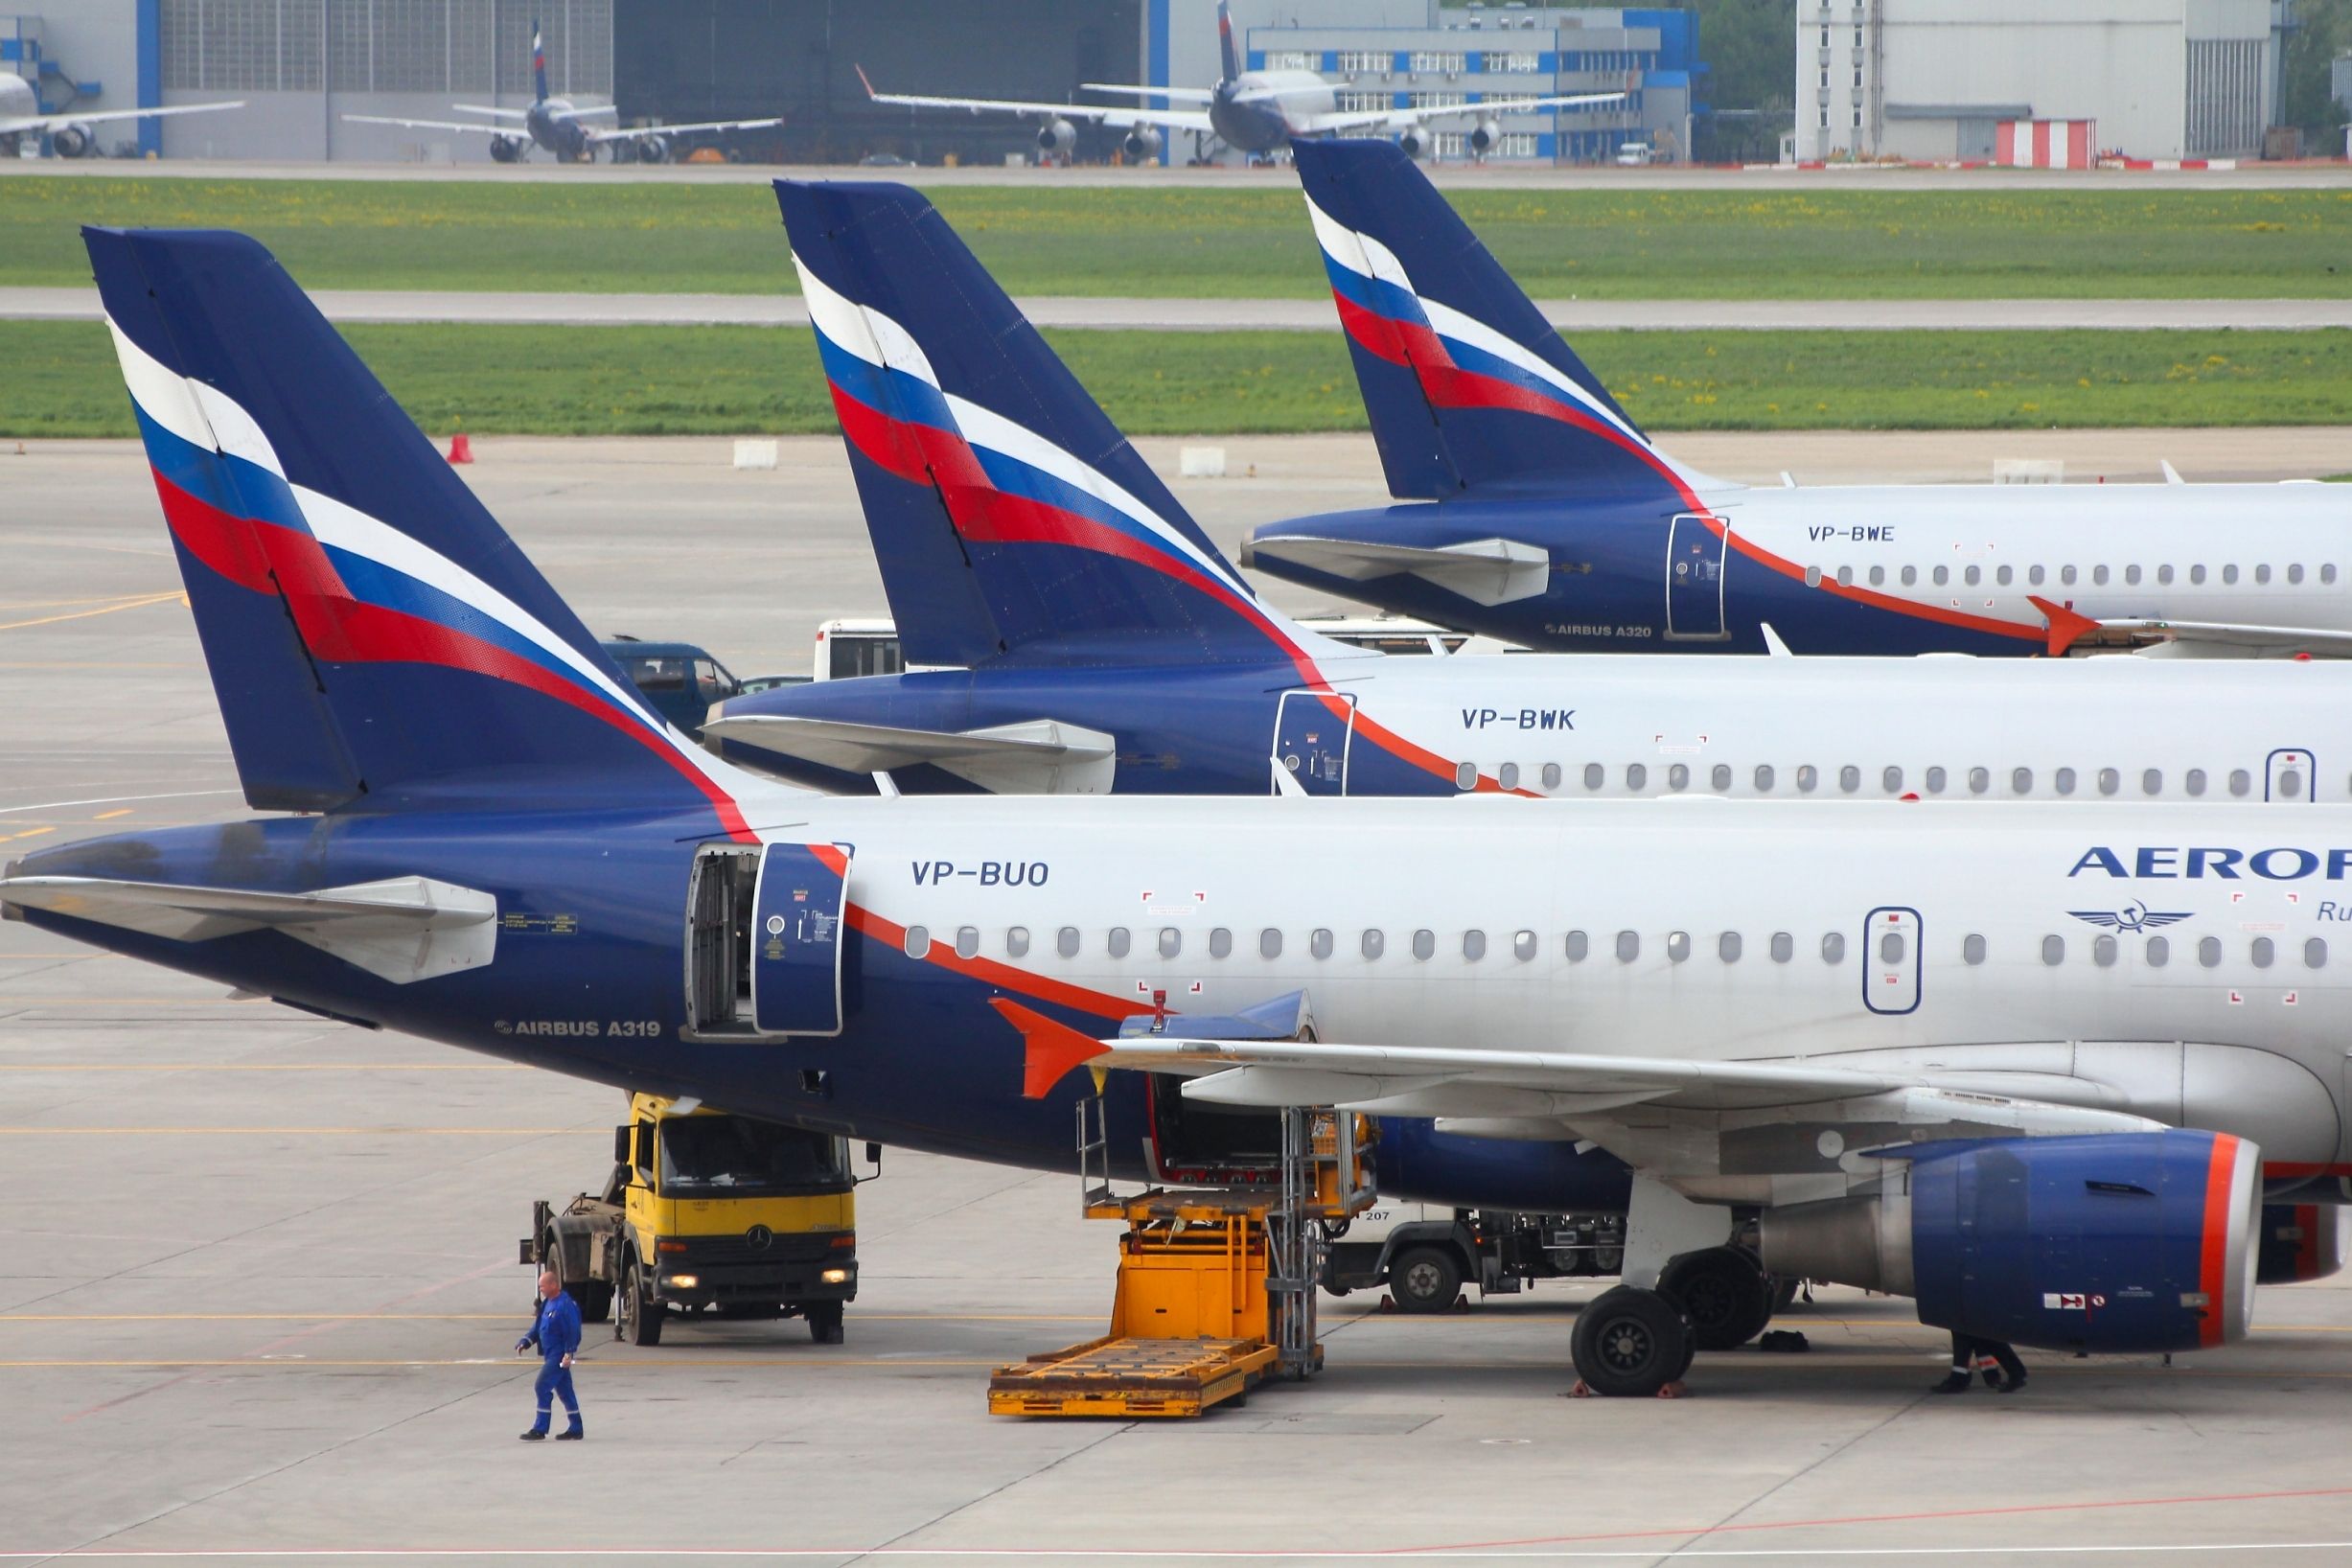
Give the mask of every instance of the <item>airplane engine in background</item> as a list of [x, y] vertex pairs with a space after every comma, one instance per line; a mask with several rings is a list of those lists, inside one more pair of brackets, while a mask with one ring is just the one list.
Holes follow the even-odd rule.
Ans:
[[1887, 1192], [1766, 1210], [1762, 1217], [1759, 1249], [1768, 1271], [1912, 1296], [1925, 1324], [2027, 1346], [2090, 1352], [2172, 1352], [2235, 1342], [2248, 1332], [2259, 1241], [2260, 1150], [2244, 1140], [2201, 1131], [2172, 1130], [1929, 1143], [1888, 1156], [1909, 1165], [1889, 1175]]
[[55, 128], [51, 133], [51, 146], [57, 156], [63, 158], [77, 158], [95, 155], [97, 149], [97, 136], [93, 127], [85, 124], [74, 123]]
[[2279, 1284], [2310, 1281], [2331, 1277], [2342, 1270], [2352, 1231], [2352, 1211], [2338, 1206], [2268, 1204], [2261, 1211], [2261, 1230], [2256, 1280], [2259, 1284]]
[[1068, 154], [1074, 147], [1077, 133], [1069, 120], [1057, 118], [1048, 123], [1038, 130], [1037, 145], [1041, 151], [1049, 154]]
[[1498, 122], [1487, 118], [1477, 123], [1468, 134], [1468, 145], [1473, 153], [1482, 157], [1491, 151], [1500, 142], [1502, 131]]
[[1430, 1120], [1382, 1117], [1371, 1151], [1381, 1196], [1455, 1207], [1543, 1212], [1623, 1212], [1630, 1198], [1631, 1179], [1627, 1167], [1614, 1157], [1567, 1140], [1544, 1141], [1472, 1136], [1440, 1129]]
[[520, 161], [524, 150], [524, 144], [520, 139], [502, 136], [492, 137], [490, 148], [491, 156], [496, 163], [512, 164]]
[[1162, 147], [1162, 134], [1156, 127], [1137, 126], [1128, 130], [1121, 142], [1122, 150], [1129, 159], [1139, 161], [1156, 158]]
[[640, 164], [658, 165], [669, 161], [671, 150], [667, 139], [659, 136], [648, 136], [637, 139], [634, 145], [635, 158]]
[[1418, 160], [1429, 151], [1431, 145], [1429, 132], [1419, 127], [1412, 127], [1401, 132], [1397, 139], [1397, 145], [1407, 157]]

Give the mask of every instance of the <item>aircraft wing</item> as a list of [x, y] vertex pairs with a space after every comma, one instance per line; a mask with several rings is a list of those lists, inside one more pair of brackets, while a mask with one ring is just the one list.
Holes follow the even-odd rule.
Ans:
[[[522, 120], [527, 118], [527, 111], [522, 109], [460, 104], [451, 105], [454, 112], [469, 112], [486, 115], [504, 120]], [[593, 110], [582, 110], [577, 113], [597, 112]]]
[[1088, 82], [1079, 84], [1083, 90], [1164, 98], [1171, 103], [1193, 103], [1206, 104], [1214, 101], [1215, 95], [1212, 90], [1207, 89], [1132, 84]]
[[646, 136], [772, 127], [784, 124], [782, 117], [758, 118], [677, 125], [656, 125], [631, 128], [599, 129], [587, 133], [590, 142], [601, 143], [618, 140], [636, 140]]
[[1244, 543], [1240, 564], [1251, 566], [1262, 555], [1357, 583], [1399, 574], [1418, 576], [1480, 604], [1497, 605], [1542, 594], [1550, 584], [1550, 554], [1539, 546], [1499, 538], [1434, 547], [1318, 537], [1275, 535], [1259, 537]]
[[0, 876], [0, 907], [29, 907], [178, 941], [199, 942], [267, 929], [277, 930], [398, 984], [490, 963], [495, 953], [497, 901], [488, 893], [415, 875], [305, 892], [278, 892], [86, 877], [82, 876]]
[[2299, 628], [2260, 626], [2236, 623], [2116, 619], [2094, 623], [2098, 632], [2124, 632], [2148, 640], [2151, 646], [2142, 652], [2178, 657], [2289, 657], [2303, 655], [2323, 658], [2352, 657], [2352, 633]]
[[773, 713], [729, 716], [722, 709], [703, 723], [703, 734], [846, 772], [873, 773], [927, 763], [1003, 794], [1097, 794], [1109, 791], [1116, 756], [1115, 736], [1049, 719], [960, 732], [917, 729]]
[[498, 123], [471, 123], [351, 114], [344, 114], [339, 117], [349, 123], [380, 124], [411, 128], [427, 128], [488, 134], [520, 139], [526, 134], [518, 127]]
[[1205, 112], [1171, 109], [1145, 109], [1022, 101], [1003, 101], [882, 93], [875, 90], [860, 69], [860, 77], [871, 102], [903, 106], [961, 109], [973, 112], [987, 110], [1071, 120], [1086, 120], [1123, 129], [1140, 124], [1213, 132], [1212, 121]]
[[1482, 104], [1327, 113], [1303, 116], [1294, 122], [1294, 128], [1303, 134], [1358, 133], [1368, 131], [1399, 130], [1447, 117], [1481, 117], [1622, 101], [1627, 94], [1621, 92], [1490, 100]]
[[120, 122], [240, 108], [245, 106], [244, 100], [211, 104], [87, 112], [73, 112], [30, 116], [0, 117], [0, 134], [50, 131], [70, 126]]

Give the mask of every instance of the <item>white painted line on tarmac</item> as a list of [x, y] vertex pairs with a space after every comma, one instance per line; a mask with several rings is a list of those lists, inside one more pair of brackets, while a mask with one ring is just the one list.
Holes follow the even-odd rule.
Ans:
[[66, 800], [0, 808], [0, 815], [60, 809], [95, 804], [111, 804], [119, 802], [196, 797], [242, 794], [238, 789], [214, 789], [207, 790]]
[[1639, 1549], [1543, 1549], [1359, 1548], [1348, 1550], [1241, 1550], [906, 1547], [701, 1548], [671, 1546], [646, 1548], [479, 1548], [65, 1549], [48, 1552], [0, 1551], [0, 1560], [127, 1560], [150, 1561], [360, 1559], [389, 1557], [445, 1560], [532, 1560], [557, 1557], [621, 1560], [1005, 1559], [1066, 1561], [1363, 1561], [1373, 1556], [1384, 1560], [1672, 1561], [1721, 1558], [1867, 1558], [1935, 1557], [2028, 1558], [2066, 1556], [2157, 1554], [2343, 1553], [2352, 1550], [2352, 1538], [2331, 1541], [1988, 1546], [1740, 1548], [1683, 1550], [1661, 1546]]

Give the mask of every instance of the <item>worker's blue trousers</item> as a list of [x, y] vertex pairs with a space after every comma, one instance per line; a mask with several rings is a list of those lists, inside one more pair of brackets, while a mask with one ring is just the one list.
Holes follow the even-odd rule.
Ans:
[[552, 1398], [560, 1396], [571, 1427], [576, 1429], [581, 1426], [581, 1415], [574, 1389], [571, 1370], [555, 1361], [545, 1361], [536, 1381], [537, 1414], [534, 1429], [542, 1433], [550, 1429]]

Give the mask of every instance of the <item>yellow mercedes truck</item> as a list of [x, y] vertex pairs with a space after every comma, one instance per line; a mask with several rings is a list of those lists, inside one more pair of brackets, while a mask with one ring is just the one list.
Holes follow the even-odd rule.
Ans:
[[[843, 1306], [856, 1296], [855, 1175], [845, 1139], [723, 1112], [697, 1102], [639, 1095], [632, 1098], [630, 1122], [615, 1129], [614, 1166], [601, 1194], [580, 1193], [561, 1209], [542, 1199], [534, 1208], [532, 1234], [519, 1244], [521, 1261], [556, 1268], [588, 1324], [612, 1321], [616, 1338], [635, 1345], [657, 1346], [673, 1312], [735, 1318], [800, 1317], [819, 1345], [843, 1341]], [[868, 1143], [865, 1158], [879, 1169], [879, 1145]]]

